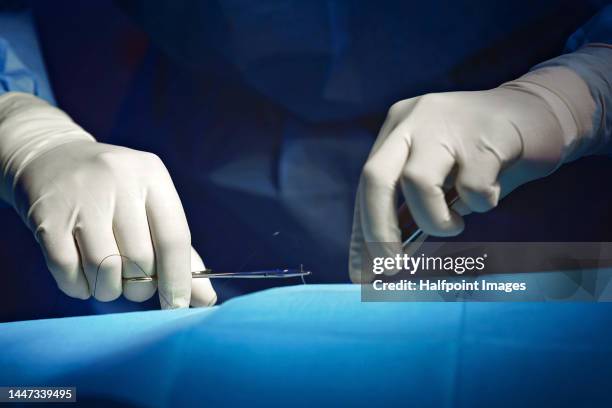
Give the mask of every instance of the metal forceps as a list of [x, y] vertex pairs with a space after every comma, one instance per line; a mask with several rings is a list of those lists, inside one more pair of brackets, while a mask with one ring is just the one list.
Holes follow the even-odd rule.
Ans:
[[[412, 216], [406, 203], [403, 203], [398, 210], [398, 218], [401, 231], [402, 247], [406, 248], [410, 245], [415, 246], [423, 242], [428, 238], [428, 234], [424, 233], [417, 225]], [[445, 193], [445, 199], [449, 207], [451, 207], [459, 200], [459, 196], [456, 190], [454, 188]], [[413, 249], [415, 250], [419, 248], [418, 247]]]
[[[312, 271], [305, 270], [301, 264], [299, 269], [275, 269], [255, 271], [239, 272], [217, 272], [210, 269], [206, 269], [201, 271], [192, 271], [192, 278], [208, 278], [215, 279], [219, 278], [232, 279], [272, 279], [293, 278], [297, 277], [301, 278], [302, 283], [306, 284], [304, 277], [310, 275]], [[124, 282], [151, 282], [157, 278], [154, 276], [143, 276], [139, 277], [123, 278]]]

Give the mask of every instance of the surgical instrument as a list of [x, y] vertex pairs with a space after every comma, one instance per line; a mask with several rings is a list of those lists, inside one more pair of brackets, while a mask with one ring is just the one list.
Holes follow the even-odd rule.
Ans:
[[[402, 246], [406, 247], [409, 245], [423, 242], [428, 238], [428, 234], [424, 233], [421, 228], [417, 225], [412, 216], [406, 203], [404, 202], [400, 207], [398, 211], [398, 218], [402, 236]], [[446, 193], [445, 199], [450, 209], [459, 200], [459, 196], [456, 190], [453, 188]]]
[[[192, 272], [192, 278], [218, 278], [235, 279], [239, 278], [246, 279], [258, 279], [281, 278], [291, 278], [298, 277], [303, 278], [311, 274], [311, 271], [305, 270], [301, 265], [299, 269], [275, 269], [255, 271], [239, 272], [216, 272], [210, 269], [206, 269], [201, 271], [196, 271]], [[125, 282], [152, 282], [156, 277], [154, 276], [143, 276], [139, 277], [122, 278]]]

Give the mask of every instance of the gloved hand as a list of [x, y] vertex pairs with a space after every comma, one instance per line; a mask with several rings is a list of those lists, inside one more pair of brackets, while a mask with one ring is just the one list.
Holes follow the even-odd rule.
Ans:
[[[398, 102], [391, 108], [363, 170], [356, 199], [349, 265], [351, 278], [354, 282], [369, 281], [372, 277], [366, 272], [361, 276], [362, 255], [367, 243], [394, 243], [387, 246], [390, 255], [400, 242], [400, 229], [398, 225], [396, 191], [400, 188], [415, 221], [425, 233], [438, 236], [458, 235], [465, 228], [461, 215], [474, 211], [483, 212], [495, 208], [500, 198], [522, 184], [549, 174], [562, 164], [594, 151], [597, 131], [593, 125], [595, 105], [586, 83], [573, 71], [564, 67], [547, 67], [532, 71], [517, 80], [487, 91], [430, 94]], [[450, 209], [444, 200], [445, 190], [454, 185], [461, 199]]]
[[[198, 306], [214, 304], [216, 295], [209, 281], [204, 279], [191, 280], [191, 267], [203, 269], [203, 263], [190, 245], [190, 232], [180, 200], [165, 166], [156, 155], [97, 142], [60, 110], [31, 95], [9, 92], [0, 98], [0, 197], [13, 205], [40, 244], [48, 266], [60, 289], [71, 297], [86, 299], [93, 295], [97, 300], [110, 301], [122, 295], [133, 301], [145, 301], [159, 289], [160, 302], [163, 308], [187, 307], [191, 303]], [[150, 283], [123, 282], [122, 277], [138, 277], [144, 274], [157, 276], [157, 280]]]

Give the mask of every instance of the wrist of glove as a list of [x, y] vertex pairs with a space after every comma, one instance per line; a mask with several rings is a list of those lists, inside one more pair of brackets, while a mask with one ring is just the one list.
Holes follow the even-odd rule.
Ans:
[[[516, 80], [502, 85], [499, 89], [510, 89], [525, 93], [545, 102], [545, 108], [553, 115], [557, 122], [559, 130], [547, 129], [551, 138], [557, 135], [561, 150], [557, 151], [545, 143], [538, 144], [537, 136], [525, 140], [525, 150], [523, 156], [527, 159], [538, 159], [547, 154], [552, 156], [551, 150], [558, 155], [558, 165], [570, 162], [583, 156], [595, 153], [598, 146], [597, 139], [600, 128], [595, 115], [596, 105], [586, 82], [573, 70], [563, 67], [546, 67], [532, 71]], [[529, 131], [534, 127], [523, 129]]]
[[14, 190], [20, 174], [29, 163], [49, 150], [66, 143], [77, 141], [95, 142], [95, 139], [76, 124], [61, 110], [32, 95], [21, 93], [11, 92], [0, 96], [0, 198], [15, 207]]
[[512, 159], [513, 163], [508, 163], [501, 167], [499, 178], [502, 197], [517, 187], [529, 181], [546, 176], [562, 165], [584, 156], [596, 153], [598, 128], [595, 122], [595, 103], [587, 85], [578, 74], [568, 68], [560, 67], [546, 67], [531, 72], [515, 80], [504, 84], [492, 91], [500, 96], [500, 100], [493, 104], [493, 108], [497, 110], [510, 121], [521, 141], [521, 152]]

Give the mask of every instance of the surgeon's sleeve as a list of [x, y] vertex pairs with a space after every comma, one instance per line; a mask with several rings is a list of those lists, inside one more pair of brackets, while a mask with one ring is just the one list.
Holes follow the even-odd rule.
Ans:
[[32, 94], [46, 101], [52, 105], [56, 105], [53, 95], [43, 59], [38, 37], [32, 14], [22, 2], [6, 1], [0, 0], [0, 95], [9, 92], [20, 92]]
[[20, 92], [29, 93], [34, 95], [38, 95], [38, 86], [33, 72], [26, 67], [17, 56], [6, 39], [0, 37], [0, 95], [9, 92]]
[[[610, 108], [612, 104], [612, 4], [603, 9], [583, 26], [570, 36], [566, 44], [565, 54], [536, 66], [532, 70], [549, 67], [564, 67], [570, 69], [576, 73], [584, 80], [588, 87], [595, 103], [592, 131], [574, 151], [572, 155], [566, 162], [590, 154], [612, 154], [612, 112]], [[568, 99], [559, 95], [561, 100]]]

